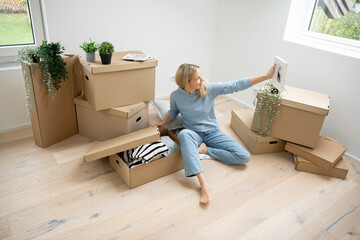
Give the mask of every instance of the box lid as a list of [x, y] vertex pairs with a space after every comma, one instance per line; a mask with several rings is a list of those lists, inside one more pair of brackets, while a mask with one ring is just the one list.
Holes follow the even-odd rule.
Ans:
[[[347, 165], [342, 157], [332, 168], [335, 168], [347, 170]], [[312, 162], [305, 159], [299, 156], [295, 155], [294, 156], [294, 160], [296, 164], [299, 162], [307, 163], [308, 164], [312, 164], [316, 166], [318, 166], [312, 163]]]
[[264, 142], [269, 143], [267, 142], [275, 141], [279, 141], [279, 139], [274, 137], [263, 135], [261, 135], [255, 132], [251, 131], [251, 127], [253, 120], [255, 112], [255, 110], [253, 109], [233, 109], [232, 112], [232, 116], [236, 119], [244, 123], [249, 130], [250, 133], [253, 138], [256, 138], [257, 136], [257, 142], [261, 143]]
[[329, 163], [328, 165], [329, 167], [334, 166], [339, 159], [345, 154], [346, 148], [342, 143], [336, 140], [326, 136], [320, 135], [319, 139], [316, 145], [313, 149], [296, 144], [288, 142], [286, 143], [285, 150], [300, 156], [314, 163], [319, 165], [318, 159], [322, 160]]
[[101, 61], [99, 54], [95, 54], [95, 62], [88, 62], [86, 61], [86, 57], [85, 55], [81, 55], [79, 56], [80, 62], [82, 65], [84, 67], [92, 74], [111, 72], [118, 71], [131, 70], [144, 68], [155, 67], [157, 66], [157, 60], [153, 59], [142, 62], [124, 60], [121, 58], [130, 53], [143, 54], [141, 51], [128, 51], [124, 52], [114, 52], [112, 56], [111, 64], [107, 65], [102, 64]]
[[157, 127], [146, 128], [127, 134], [114, 138], [104, 141], [91, 147], [84, 157], [85, 162], [89, 162], [118, 153], [118, 152], [122, 152], [129, 149], [137, 147], [142, 145], [160, 140], [160, 134]]
[[[99, 111], [101, 112], [105, 112], [112, 115], [123, 118], [130, 118], [145, 107], [146, 107], [148, 103], [142, 102], [130, 105], [113, 108], [102, 110]], [[83, 95], [79, 97], [76, 97], [74, 100], [75, 104], [81, 106], [93, 109], [93, 108], [88, 102]]]
[[329, 111], [330, 100], [330, 96], [325, 94], [310, 91], [302, 89], [289, 86], [285, 86], [285, 91], [282, 92], [282, 96], [281, 105], [287, 106], [299, 109], [316, 113], [322, 115], [327, 115]]

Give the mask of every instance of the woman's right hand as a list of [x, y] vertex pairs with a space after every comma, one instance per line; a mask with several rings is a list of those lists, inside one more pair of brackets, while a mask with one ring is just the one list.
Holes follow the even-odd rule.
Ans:
[[165, 125], [164, 121], [162, 121], [160, 122], [155, 123], [151, 126], [155, 127], [153, 126], [157, 126], [159, 130], [160, 131], [161, 131], [165, 128], [166, 124]]

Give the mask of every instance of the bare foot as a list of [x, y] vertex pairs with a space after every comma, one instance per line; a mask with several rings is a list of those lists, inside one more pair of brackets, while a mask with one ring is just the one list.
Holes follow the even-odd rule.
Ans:
[[207, 154], [207, 146], [204, 142], [200, 144], [198, 148], [199, 155], [200, 154]]
[[199, 181], [201, 188], [200, 203], [203, 204], [207, 204], [209, 203], [211, 199], [210, 192], [210, 186], [205, 178], [205, 177], [203, 173], [199, 173], [196, 175]]
[[210, 202], [211, 198], [210, 191], [210, 187], [208, 183], [207, 183], [201, 187], [200, 203], [203, 204], [208, 204]]

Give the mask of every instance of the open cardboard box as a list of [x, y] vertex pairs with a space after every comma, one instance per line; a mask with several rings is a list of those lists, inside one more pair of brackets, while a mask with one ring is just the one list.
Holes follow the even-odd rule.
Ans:
[[[310, 91], [289, 86], [285, 86], [285, 90], [282, 94], [282, 97], [280, 105], [280, 115], [274, 119], [271, 129], [271, 136], [294, 143], [313, 148], [319, 139], [320, 132], [325, 118], [328, 114], [329, 110], [330, 98], [328, 95]], [[262, 120], [259, 129], [258, 124], [258, 119], [257, 114], [254, 114], [253, 122], [251, 128], [252, 131], [259, 132], [266, 122], [266, 118], [264, 114], [262, 114]], [[258, 103], [256, 107], [258, 108]]]
[[327, 136], [321, 135], [317, 144], [313, 149], [295, 144], [293, 143], [287, 142], [285, 146], [285, 150], [303, 158], [325, 169], [333, 168], [337, 162], [340, 161], [346, 150], [346, 147], [340, 142]]
[[251, 153], [256, 154], [266, 153], [279, 152], [285, 151], [285, 146], [286, 142], [277, 138], [259, 134], [255, 132], [251, 131], [251, 126], [253, 119], [255, 109], [242, 109], [236, 110], [232, 110], [232, 114], [230, 126], [250, 151]]
[[[180, 152], [133, 168], [129, 168], [117, 154], [117, 153], [149, 143], [160, 140], [160, 135], [157, 127], [150, 127], [105, 141], [93, 146], [85, 156], [84, 155], [85, 162], [90, 162], [105, 157], [110, 156], [109, 161], [111, 165], [123, 181], [129, 188], [133, 188], [172, 173], [177, 171], [183, 169], [183, 164], [182, 157]], [[174, 142], [179, 143], [176, 135], [168, 130], [164, 130], [161, 135], [168, 135]]]
[[96, 140], [102, 141], [123, 135], [127, 133], [142, 129], [148, 127], [148, 111], [149, 113], [148, 103], [143, 102], [120, 107], [97, 111], [88, 103], [84, 97], [78, 97], [74, 99], [76, 106], [76, 110], [79, 132], [80, 134]]
[[143, 54], [139, 51], [130, 51], [126, 52], [113, 52], [111, 65], [103, 65], [98, 54], [96, 54], [95, 62], [87, 62], [85, 56], [86, 55], [79, 55], [80, 61], [83, 68], [84, 76], [83, 80], [84, 92], [85, 97], [91, 105], [96, 111], [143, 102], [149, 101], [155, 98], [155, 69], [157, 65], [157, 61], [154, 59], [142, 62], [126, 61], [121, 58], [129, 53]]
[[296, 155], [294, 155], [294, 159], [295, 169], [299, 171], [302, 171], [317, 174], [333, 177], [344, 179], [346, 178], [348, 171], [347, 166], [343, 158], [342, 158], [332, 167], [328, 169], [325, 169], [301, 157]]

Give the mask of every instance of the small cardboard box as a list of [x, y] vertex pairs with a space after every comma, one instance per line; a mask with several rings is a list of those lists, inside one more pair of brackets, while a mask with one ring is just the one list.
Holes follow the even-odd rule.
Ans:
[[95, 111], [85, 99], [84, 97], [78, 97], [74, 99], [76, 106], [76, 110], [79, 132], [81, 135], [89, 137], [96, 140], [102, 141], [123, 135], [127, 133], [142, 129], [148, 127], [148, 103], [143, 102], [126, 106], [97, 111]]
[[235, 132], [243, 142], [250, 151], [251, 153], [256, 154], [266, 153], [279, 152], [285, 151], [285, 146], [286, 142], [282, 140], [276, 138], [263, 135], [251, 131], [251, 126], [253, 119], [254, 113], [254, 109], [243, 109], [239, 110], [232, 110], [232, 114], [230, 126]]
[[[320, 132], [326, 115], [328, 116], [330, 99], [328, 95], [301, 89], [289, 86], [285, 86], [285, 90], [282, 94], [282, 97], [280, 105], [280, 115], [274, 119], [271, 130], [271, 136], [305, 146], [313, 148], [319, 139]], [[259, 132], [266, 122], [266, 117], [262, 116], [261, 128], [258, 127], [258, 117], [255, 112], [251, 129], [252, 131]], [[256, 107], [257, 109], [259, 104], [258, 103]]]
[[157, 61], [154, 59], [142, 62], [138, 62], [122, 60], [122, 57], [129, 53], [136, 53], [140, 54], [143, 52], [137, 51], [131, 51], [127, 52], [119, 52], [113, 53], [111, 65], [103, 65], [98, 54], [96, 54], [95, 62], [87, 62], [84, 54], [80, 56], [80, 62], [83, 68], [84, 76], [83, 80], [84, 92], [85, 97], [96, 111], [143, 102], [149, 101], [155, 98], [155, 69], [157, 65]]
[[77, 128], [75, 108], [74, 109], [73, 86], [74, 79], [73, 74], [73, 65], [69, 62], [76, 56], [62, 56], [66, 64], [66, 69], [69, 78], [61, 82], [61, 88], [56, 91], [56, 95], [54, 99], [48, 95], [47, 87], [43, 83], [43, 76], [40, 70], [40, 63], [35, 63], [29, 67], [29, 76], [32, 86], [32, 90], [30, 96], [35, 107], [35, 112], [30, 110], [31, 116], [31, 122], [35, 144], [43, 148], [45, 148], [76, 134], [77, 134]]
[[319, 166], [312, 163], [312, 162], [306, 160], [306, 159], [299, 157], [301, 156], [294, 155], [294, 159], [295, 169], [299, 171], [302, 171], [317, 174], [333, 177], [344, 179], [346, 178], [348, 171], [347, 166], [343, 158], [340, 159], [338, 163], [337, 163], [332, 167], [328, 169], [325, 169]]
[[285, 146], [285, 150], [301, 157], [325, 169], [332, 168], [342, 157], [346, 151], [346, 147], [342, 143], [335, 140], [327, 136], [321, 135], [317, 144], [313, 149], [298, 145], [293, 143], [287, 142]]
[[[180, 152], [133, 168], [129, 168], [117, 154], [117, 153], [155, 141], [160, 140], [160, 134], [157, 127], [150, 127], [112, 139], [100, 143], [92, 147], [84, 157], [86, 163], [103, 157], [110, 156], [109, 161], [111, 165], [123, 181], [129, 188], [133, 188], [177, 171], [183, 169], [183, 162]], [[177, 136], [170, 131], [166, 130], [161, 135], [168, 135], [174, 142], [178, 143]]]

